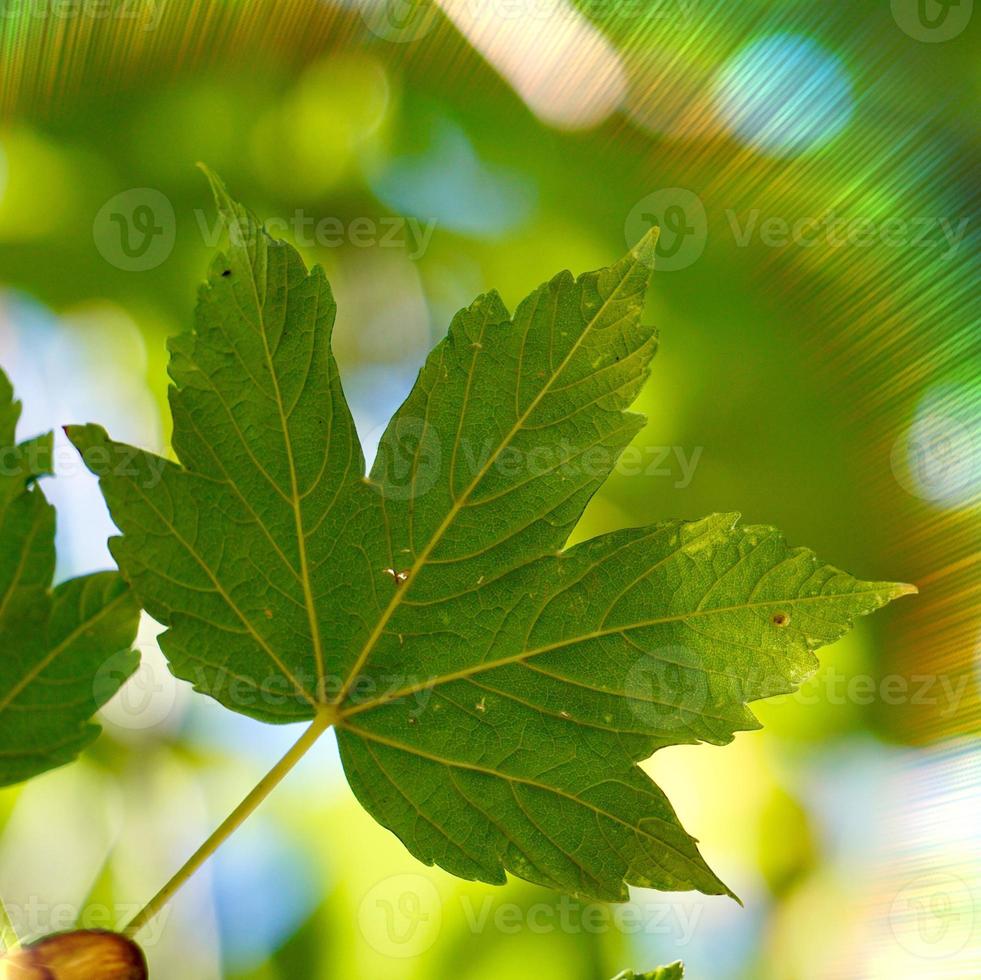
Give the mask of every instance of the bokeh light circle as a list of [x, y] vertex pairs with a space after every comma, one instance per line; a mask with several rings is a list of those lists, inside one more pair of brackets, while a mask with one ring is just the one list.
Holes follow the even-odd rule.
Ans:
[[792, 156], [823, 146], [845, 129], [853, 115], [852, 83], [838, 58], [812, 40], [798, 35], [778, 34], [753, 41], [734, 56], [720, 69], [715, 86], [715, 109], [722, 123], [737, 140], [763, 153], [779, 156]]
[[954, 386], [937, 386], [925, 395], [909, 428], [899, 436], [893, 446], [890, 460], [894, 477], [907, 492], [921, 499], [944, 507], [955, 507], [967, 504], [981, 489], [981, 442], [978, 416], [972, 400], [966, 393]]

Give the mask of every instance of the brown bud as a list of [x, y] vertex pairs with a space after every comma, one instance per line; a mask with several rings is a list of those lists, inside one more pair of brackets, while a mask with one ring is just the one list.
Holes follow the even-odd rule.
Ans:
[[0, 980], [146, 980], [148, 974], [144, 955], [138, 946], [122, 935], [101, 931], [77, 931], [53, 935], [12, 951], [0, 957]]

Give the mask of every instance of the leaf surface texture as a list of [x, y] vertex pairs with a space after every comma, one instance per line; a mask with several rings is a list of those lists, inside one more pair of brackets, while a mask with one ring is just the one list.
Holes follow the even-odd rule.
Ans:
[[579, 896], [624, 901], [628, 885], [728, 894], [678, 820], [666, 796], [637, 764], [663, 746], [696, 742], [727, 743], [737, 731], [759, 727], [746, 703], [795, 689], [818, 665], [813, 652], [910, 587], [857, 580], [787, 543], [774, 528], [741, 524], [733, 513], [626, 530], [565, 547], [585, 507], [645, 421], [628, 410], [647, 379], [657, 335], [641, 318], [653, 259], [653, 235], [613, 266], [575, 278], [562, 272], [510, 311], [493, 291], [458, 313], [385, 433], [369, 476], [329, 343], [336, 307], [321, 269], [308, 271], [292, 246], [273, 239], [212, 179], [230, 237], [200, 293], [194, 329], [171, 344], [175, 463], [117, 444], [94, 425], [70, 433], [101, 482], [121, 535], [113, 552], [147, 610], [168, 628], [160, 641], [175, 673], [230, 708], [269, 722], [298, 721], [331, 711], [346, 773], [361, 803], [418, 858], [465, 878], [502, 883], [506, 872]]

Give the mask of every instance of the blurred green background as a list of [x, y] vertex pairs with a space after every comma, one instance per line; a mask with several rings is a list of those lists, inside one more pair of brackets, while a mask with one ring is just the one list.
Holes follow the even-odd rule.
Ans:
[[[981, 976], [978, 551], [981, 477], [978, 22], [969, 0], [856, 0], [834, 5], [812, 0], [607, 0], [345, 0], [4, 0], [0, 26], [0, 356], [26, 406], [23, 433], [96, 419], [121, 439], [161, 451], [168, 445], [166, 338], [186, 329], [218, 231], [198, 159], [222, 174], [234, 194], [327, 271], [338, 299], [337, 355], [368, 454], [454, 312], [491, 286], [511, 305], [563, 267], [579, 272], [615, 261], [654, 222], [663, 228], [649, 312], [663, 343], [640, 406], [650, 419], [635, 446], [643, 465], [612, 475], [576, 535], [735, 508], [865, 578], [916, 582], [922, 595], [887, 609], [824, 654], [822, 672], [797, 696], [757, 706], [766, 727], [727, 746], [666, 749], [648, 764], [713, 866], [745, 901], [636, 891], [627, 910], [578, 904], [515, 880], [503, 890], [465, 883], [419, 865], [353, 801], [328, 738], [145, 936], [153, 977], [187, 980], [351, 977], [590, 980], [683, 957], [694, 980]], [[113, 926], [140, 907], [297, 736], [231, 715], [168, 676], [148, 620], [141, 631], [142, 674], [105, 712], [106, 735], [79, 764], [0, 795], [0, 891], [27, 937], [76, 924]], [[59, 508], [60, 575], [107, 567], [110, 522], [93, 483], [62, 444], [58, 479], [45, 488]]]

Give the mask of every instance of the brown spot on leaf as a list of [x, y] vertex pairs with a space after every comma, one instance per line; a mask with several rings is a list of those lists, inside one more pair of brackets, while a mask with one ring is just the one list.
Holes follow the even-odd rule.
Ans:
[[5, 980], [147, 980], [148, 974], [144, 955], [137, 945], [125, 937], [115, 933], [93, 930], [63, 933], [50, 936], [28, 946], [22, 947], [0, 957], [0, 976]]
[[789, 624], [790, 618], [788, 614], [781, 612], [777, 612], [772, 618], [772, 622], [779, 627], [783, 627]]

